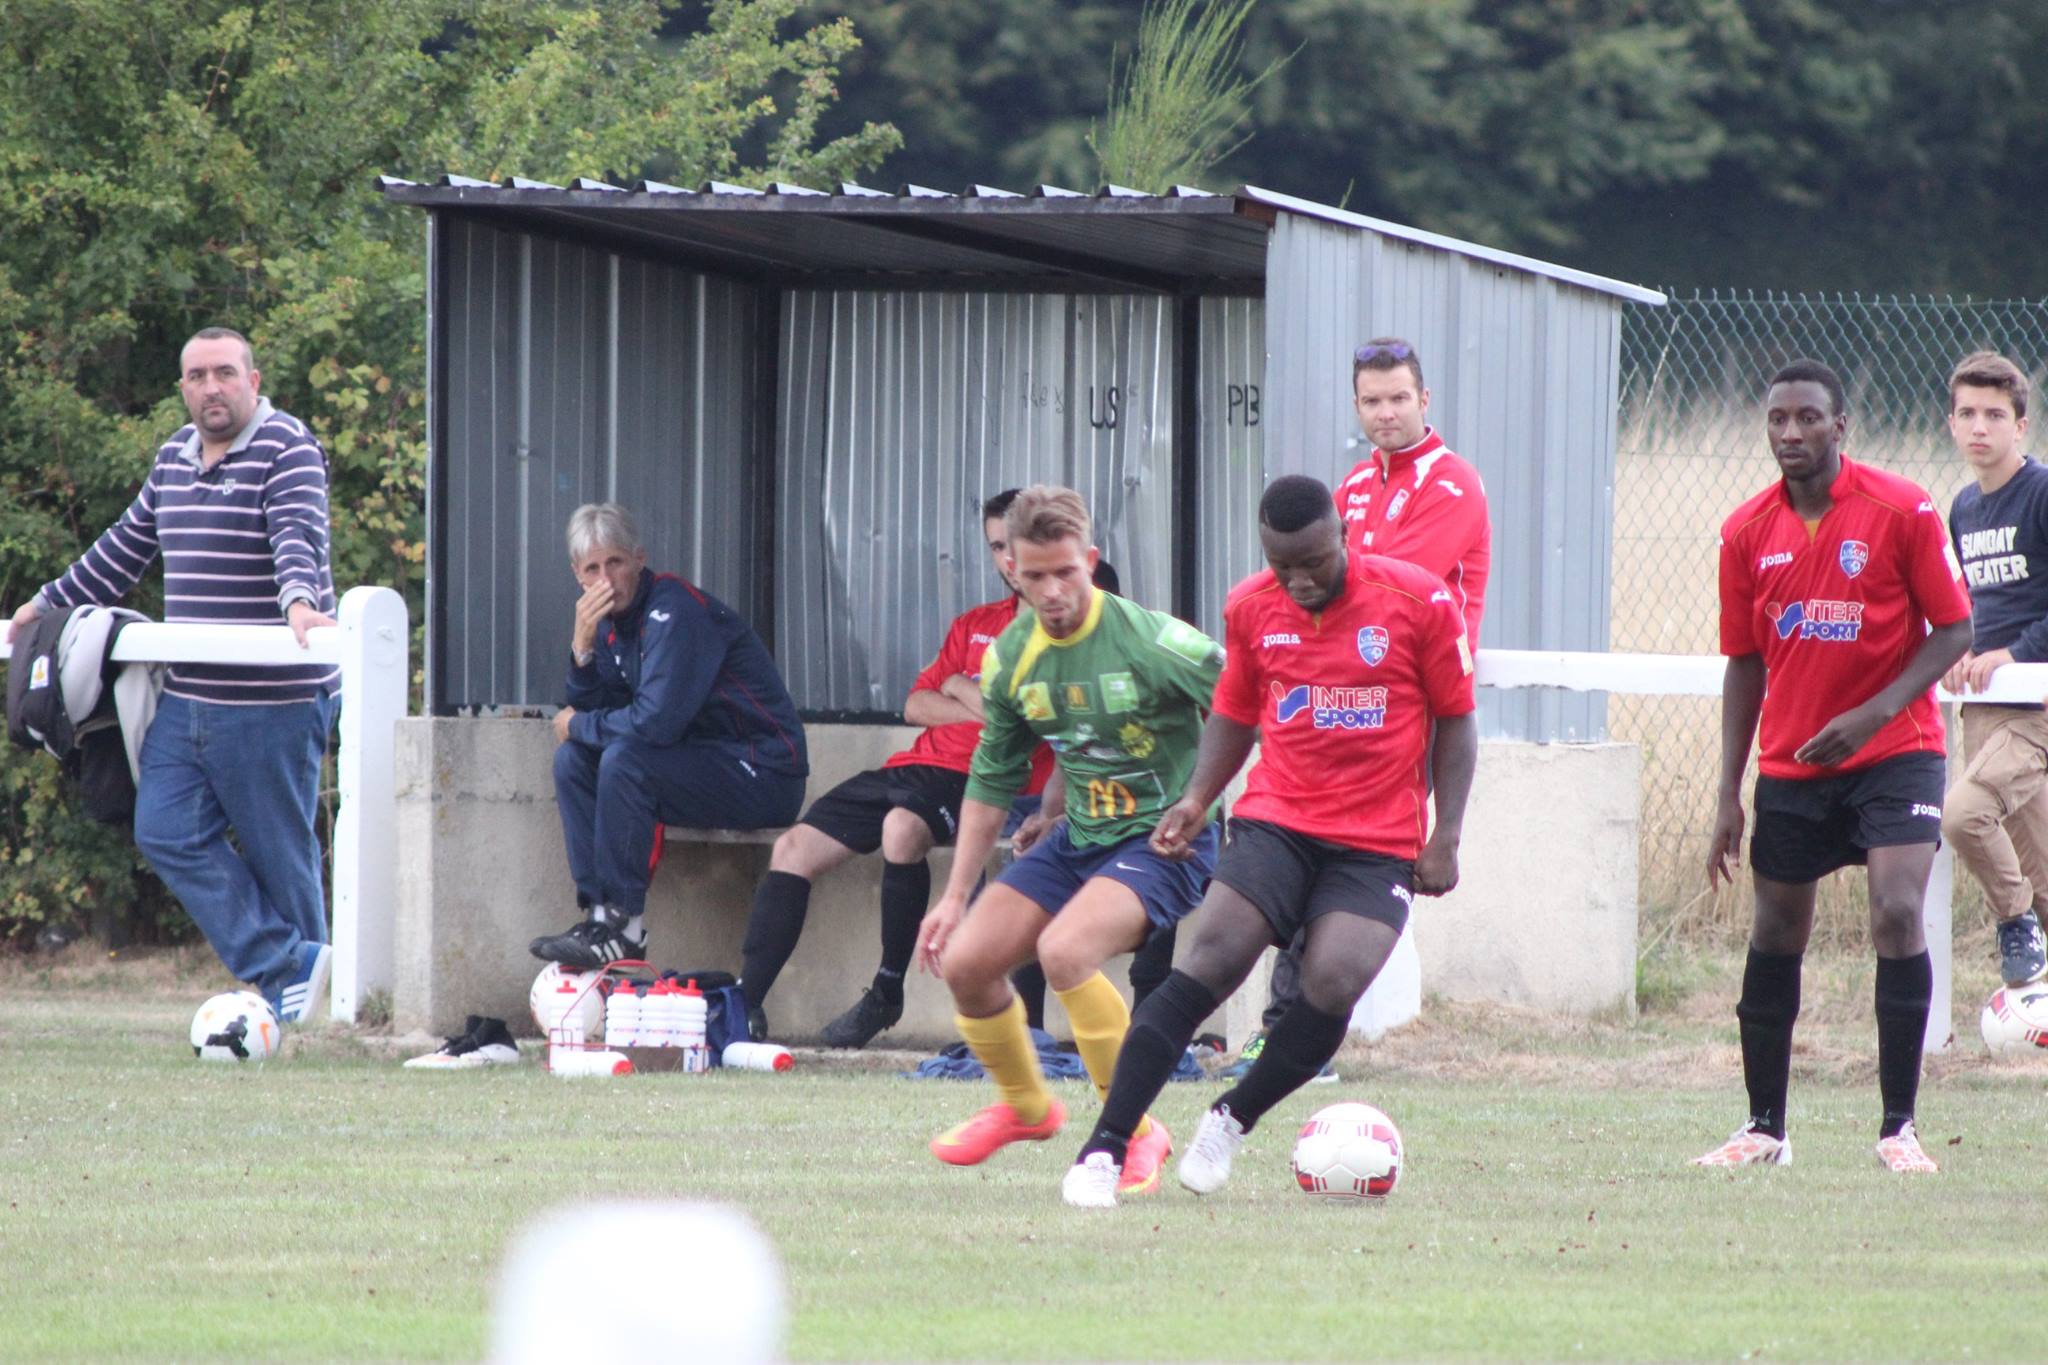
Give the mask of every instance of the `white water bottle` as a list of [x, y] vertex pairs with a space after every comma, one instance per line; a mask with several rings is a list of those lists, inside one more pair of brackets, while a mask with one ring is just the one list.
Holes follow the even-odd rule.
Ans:
[[634, 1074], [634, 1068], [630, 1059], [623, 1053], [610, 1049], [597, 1050], [563, 1047], [550, 1048], [547, 1069], [554, 1075], [565, 1077], [606, 1077]]
[[794, 1059], [789, 1050], [780, 1044], [744, 1041], [728, 1043], [721, 1056], [722, 1065], [728, 1068], [750, 1069], [779, 1072], [793, 1069]]
[[692, 978], [670, 997], [676, 1012], [676, 1031], [675, 1044], [683, 1049], [682, 1068], [685, 1072], [702, 1072], [708, 1070], [710, 1065], [707, 1035], [708, 1017], [708, 1004]]
[[608, 1048], [640, 1045], [646, 1028], [645, 1007], [632, 982], [621, 980], [608, 997], [605, 1018], [605, 1041]]
[[643, 1021], [643, 1038], [647, 1045], [670, 1048], [678, 1045], [677, 1029], [679, 1025], [677, 988], [672, 981], [662, 980], [651, 986], [644, 1008]]

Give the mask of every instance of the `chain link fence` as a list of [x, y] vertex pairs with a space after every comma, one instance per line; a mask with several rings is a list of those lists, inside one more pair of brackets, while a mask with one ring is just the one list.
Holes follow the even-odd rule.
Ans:
[[[1805, 355], [1831, 364], [1843, 377], [1851, 411], [1846, 453], [1921, 483], [1944, 511], [1968, 477], [1946, 434], [1947, 376], [1957, 360], [1974, 349], [1993, 348], [2013, 358], [2038, 381], [2048, 354], [2048, 300], [1985, 302], [1935, 297], [1702, 293], [1672, 296], [1666, 307], [1631, 305], [1624, 317], [1616, 478], [1611, 649], [1707, 655], [1718, 651], [1716, 538], [1720, 523], [1737, 505], [1777, 477], [1763, 431], [1761, 403], [1768, 375], [1788, 360]], [[1641, 746], [1643, 794], [1639, 868], [1645, 951], [1666, 940], [1739, 942], [1751, 918], [1744, 877], [1734, 893], [1707, 894], [1704, 871], [1719, 764], [1719, 702], [1713, 699], [1616, 696], [1609, 701], [1610, 734]], [[1817, 940], [1863, 941], [1865, 920], [1862, 876], [1835, 876], [1823, 884]], [[1975, 885], [1960, 875], [1956, 886], [1958, 927], [1971, 922]]]

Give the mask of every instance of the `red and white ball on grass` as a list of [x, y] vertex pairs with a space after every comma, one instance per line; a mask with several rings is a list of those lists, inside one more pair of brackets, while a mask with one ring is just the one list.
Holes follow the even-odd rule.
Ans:
[[1355, 1101], [1326, 1106], [1312, 1115], [1299, 1132], [1291, 1160], [1298, 1188], [1313, 1196], [1341, 1200], [1382, 1200], [1392, 1192], [1398, 1180], [1403, 1159], [1402, 1138], [1392, 1121], [1376, 1107]]
[[1993, 994], [1980, 1015], [1980, 1031], [1987, 1048], [1994, 1056], [2012, 1058], [2033, 1054], [2048, 1053], [2048, 982], [2037, 982], [2021, 987], [2003, 986]]

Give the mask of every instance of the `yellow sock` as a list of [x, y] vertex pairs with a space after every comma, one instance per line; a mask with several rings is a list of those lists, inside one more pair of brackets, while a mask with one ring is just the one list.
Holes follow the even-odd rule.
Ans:
[[1031, 1040], [1022, 1001], [1013, 995], [1006, 1008], [995, 1015], [981, 1019], [955, 1014], [959, 1033], [997, 1086], [1000, 1098], [1014, 1110], [1022, 1122], [1032, 1125], [1042, 1121], [1050, 1110], [1052, 1097], [1045, 1083], [1036, 1050]]
[[[1072, 1024], [1077, 1050], [1101, 1098], [1107, 1098], [1119, 1052], [1130, 1023], [1130, 1012], [1120, 992], [1099, 971], [1072, 989], [1055, 991]], [[1143, 1119], [1133, 1136], [1140, 1136], [1150, 1129], [1149, 1117]]]

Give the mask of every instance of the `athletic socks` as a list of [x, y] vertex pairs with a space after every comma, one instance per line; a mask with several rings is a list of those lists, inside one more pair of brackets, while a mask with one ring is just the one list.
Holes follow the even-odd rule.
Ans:
[[1750, 1099], [1750, 1121], [1755, 1129], [1779, 1140], [1785, 1137], [1792, 1033], [1800, 1006], [1800, 975], [1803, 955], [1766, 953], [1752, 947], [1748, 954], [1740, 1000], [1737, 1006], [1745, 1079]]
[[993, 1016], [978, 1019], [956, 1014], [956, 1024], [962, 1037], [997, 1087], [1000, 1100], [1009, 1106], [1026, 1125], [1042, 1122], [1050, 1109], [1052, 1097], [1043, 1076], [1021, 1004], [1014, 996], [1005, 1008]]
[[759, 1010], [796, 946], [804, 925], [811, 886], [810, 880], [791, 873], [770, 870], [758, 886], [743, 942], [741, 988], [750, 1008]]
[[1094, 1151], [1108, 1152], [1120, 1167], [1129, 1141], [1146, 1118], [1146, 1112], [1168, 1080], [1200, 1024], [1214, 1011], [1217, 1003], [1214, 993], [1193, 978], [1175, 969], [1131, 1017], [1100, 1117], [1081, 1153], [1081, 1160]]
[[1029, 1027], [1043, 1030], [1047, 982], [1042, 968], [1035, 959], [1017, 968], [1010, 977], [1013, 990], [1023, 1003]]
[[1349, 1012], [1329, 1015], [1298, 999], [1283, 1015], [1268, 1034], [1264, 1046], [1252, 1066], [1235, 1087], [1219, 1096], [1212, 1108], [1227, 1106], [1247, 1134], [1274, 1105], [1312, 1079], [1335, 1055], [1349, 1027]]
[[1880, 1139], [1894, 1136], [1913, 1119], [1932, 990], [1931, 958], [1925, 950], [1911, 958], [1877, 958], [1875, 992], [1880, 1087], [1883, 1109]]
[[[1069, 1018], [1077, 1050], [1100, 1098], [1107, 1099], [1120, 1051], [1131, 1023], [1131, 1015], [1119, 990], [1099, 971], [1076, 987], [1056, 993]], [[1142, 1117], [1132, 1136], [1142, 1135], [1150, 1121]]]
[[881, 961], [875, 984], [878, 992], [895, 1004], [902, 1000], [902, 981], [912, 961], [918, 930], [930, 904], [931, 878], [928, 864], [922, 859], [910, 864], [883, 862], [880, 899], [881, 915]]
[[1134, 1009], [1162, 984], [1172, 969], [1175, 951], [1177, 925], [1153, 928], [1132, 959], [1128, 971], [1132, 994], [1132, 1005]]

